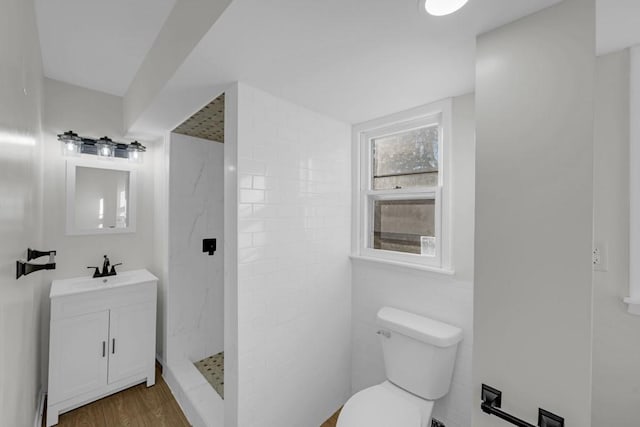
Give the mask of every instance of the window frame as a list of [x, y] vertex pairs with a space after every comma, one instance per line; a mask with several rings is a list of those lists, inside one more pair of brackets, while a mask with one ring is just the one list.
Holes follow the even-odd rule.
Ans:
[[[451, 256], [450, 203], [449, 191], [450, 185], [450, 171], [449, 158], [452, 129], [451, 116], [451, 98], [441, 101], [357, 125], [353, 127], [354, 183], [354, 202], [352, 247], [354, 257], [420, 267], [431, 270], [450, 273], [452, 264]], [[403, 189], [373, 190], [373, 156], [372, 143], [373, 139], [408, 131], [430, 125], [438, 125], [440, 133], [438, 152], [438, 184], [434, 186], [415, 187]], [[435, 257], [372, 248], [373, 228], [374, 205], [376, 200], [415, 200], [417, 199], [435, 199], [435, 221], [436, 253]]]

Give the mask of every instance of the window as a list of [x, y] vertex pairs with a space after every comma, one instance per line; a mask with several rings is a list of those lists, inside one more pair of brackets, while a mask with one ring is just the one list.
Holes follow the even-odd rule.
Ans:
[[447, 142], [450, 131], [450, 102], [442, 102], [434, 105], [413, 110], [408, 113], [374, 121], [357, 126], [355, 134], [360, 170], [357, 207], [358, 255], [394, 261], [407, 262], [439, 269], [448, 269], [450, 262], [448, 253], [447, 188]]

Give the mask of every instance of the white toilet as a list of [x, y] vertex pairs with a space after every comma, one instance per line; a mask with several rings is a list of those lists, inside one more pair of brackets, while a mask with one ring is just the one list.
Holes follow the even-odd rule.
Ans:
[[382, 344], [387, 381], [360, 391], [348, 400], [339, 416], [337, 427], [429, 427], [434, 401], [446, 395], [450, 388], [458, 342], [462, 340], [462, 330], [457, 327], [390, 307], [384, 307], [377, 313], [377, 322], [381, 329], [378, 333]]

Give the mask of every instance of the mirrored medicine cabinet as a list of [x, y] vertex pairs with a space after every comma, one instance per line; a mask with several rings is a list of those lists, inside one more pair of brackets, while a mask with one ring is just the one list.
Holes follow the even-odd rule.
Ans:
[[92, 235], [126, 233], [135, 232], [136, 222], [136, 171], [132, 166], [104, 161], [78, 160], [67, 160], [66, 169], [66, 235]]

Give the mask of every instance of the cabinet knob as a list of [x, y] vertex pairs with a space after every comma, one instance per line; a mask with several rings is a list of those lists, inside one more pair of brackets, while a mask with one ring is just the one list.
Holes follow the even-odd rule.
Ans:
[[102, 344], [102, 356], [103, 358], [106, 357], [106, 341], [103, 341]]

